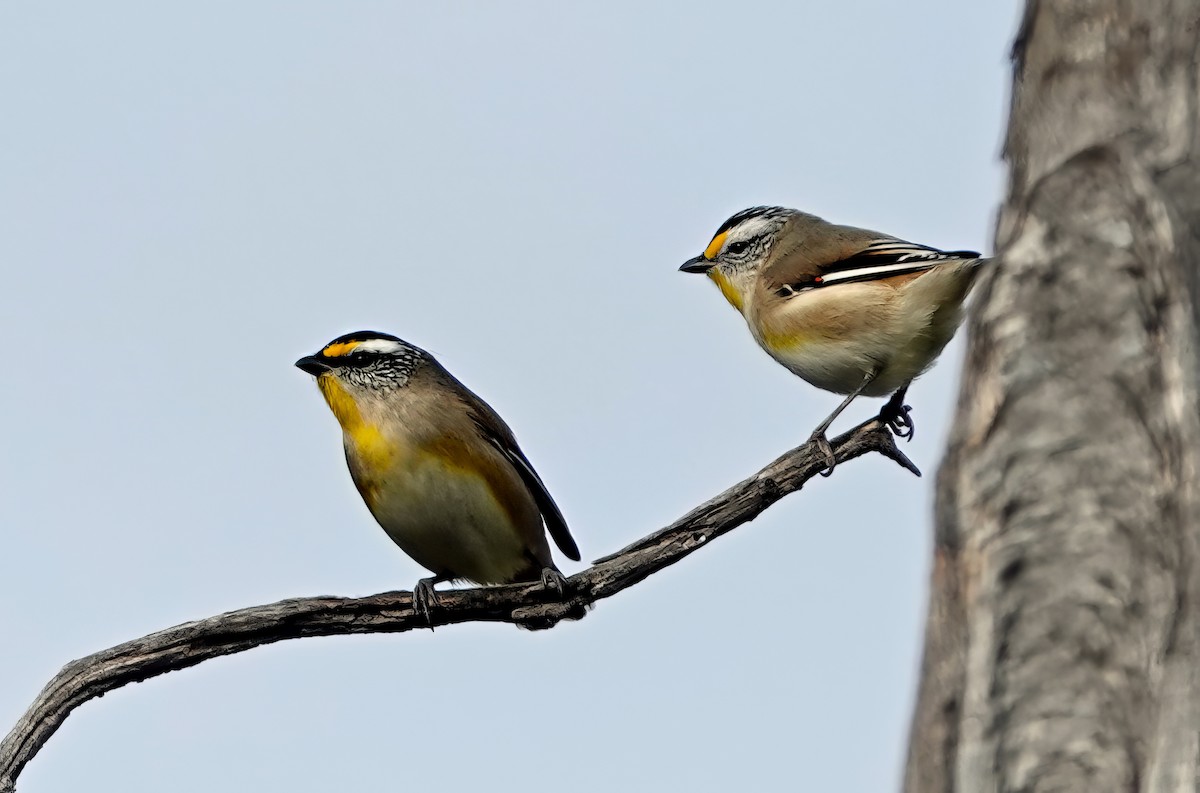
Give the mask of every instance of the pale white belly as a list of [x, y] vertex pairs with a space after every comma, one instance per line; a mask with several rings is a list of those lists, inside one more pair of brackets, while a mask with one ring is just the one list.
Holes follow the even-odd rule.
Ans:
[[[747, 318], [749, 327], [761, 347], [778, 362], [814, 386], [840, 394], [852, 393], [872, 371], [875, 377], [861, 393], [866, 396], [886, 396], [904, 386], [929, 368], [953, 335], [960, 317], [960, 311], [936, 312], [937, 304], [907, 305], [898, 301], [890, 306], [870, 305], [871, 294], [864, 285], [848, 284], [828, 293], [800, 294], [776, 308], [782, 315], [781, 327], [793, 329], [767, 338], [751, 311]], [[847, 315], [840, 338], [813, 331], [812, 326], [823, 312], [836, 312]]]
[[880, 373], [862, 393], [867, 396], [882, 396], [892, 393], [907, 381], [893, 376], [893, 370], [873, 356], [871, 350], [859, 345], [820, 341], [809, 341], [799, 345], [774, 349], [761, 345], [778, 362], [809, 383], [819, 388], [839, 394], [847, 394], [859, 387], [870, 372], [880, 369]]
[[950, 338], [950, 334], [939, 333], [914, 336], [905, 340], [907, 346], [886, 350], [874, 349], [868, 345], [814, 340], [790, 348], [772, 349], [762, 345], [773, 358], [792, 372], [818, 388], [841, 394], [849, 394], [859, 386], [870, 372], [878, 371], [873, 380], [862, 392], [863, 396], [874, 397], [890, 395], [930, 368]]
[[450, 465], [433, 455], [423, 455], [396, 466], [387, 478], [387, 484], [378, 488], [371, 511], [384, 530], [403, 551], [424, 567], [437, 574], [488, 584], [508, 582], [531, 565], [531, 558], [509, 515], [496, 499], [483, 478]]

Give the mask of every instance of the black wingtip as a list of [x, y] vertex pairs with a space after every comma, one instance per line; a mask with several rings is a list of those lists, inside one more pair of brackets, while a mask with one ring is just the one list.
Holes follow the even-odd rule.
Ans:
[[558, 546], [560, 551], [569, 559], [577, 562], [581, 560], [581, 554], [579, 549], [572, 536], [567, 531], [566, 524], [562, 523], [562, 533], [551, 531], [551, 535]]

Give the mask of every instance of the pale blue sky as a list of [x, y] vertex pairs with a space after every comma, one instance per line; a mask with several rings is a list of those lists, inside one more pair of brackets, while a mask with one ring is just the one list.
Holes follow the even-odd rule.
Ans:
[[[941, 247], [990, 249], [1016, 2], [690, 3], [321, 3], [0, 3], [0, 264], [0, 332], [8, 345], [0, 482], [5, 549], [0, 554], [0, 729], [6, 730], [65, 661], [182, 621], [287, 597], [408, 589], [423, 572], [391, 544], [363, 507], [343, 467], [336, 424], [295, 359], [336, 335], [363, 327], [392, 332], [426, 348], [505, 416], [562, 507], [588, 560], [652, 531], [802, 441], [839, 399], [808, 386], [766, 358], [710, 283], [675, 272], [733, 211], [775, 202]], [[919, 432], [907, 450], [927, 475], [919, 481], [879, 458], [843, 466], [724, 540], [600, 606], [584, 620], [539, 635], [483, 624], [398, 636], [304, 640], [264, 648], [121, 690], [76, 712], [22, 776], [21, 793], [88, 790], [161, 791], [497, 790], [882, 791], [897, 787], [915, 685], [929, 556], [932, 489], [955, 394], [962, 341], [910, 393]], [[869, 416], [881, 402], [864, 399], [836, 425], [841, 430]]]

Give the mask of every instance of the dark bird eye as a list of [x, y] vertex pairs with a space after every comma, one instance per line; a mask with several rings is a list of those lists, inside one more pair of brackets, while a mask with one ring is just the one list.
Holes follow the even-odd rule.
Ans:
[[730, 243], [726, 251], [731, 254], [740, 254], [745, 252], [749, 247], [750, 242], [745, 240], [743, 241], [738, 241]]

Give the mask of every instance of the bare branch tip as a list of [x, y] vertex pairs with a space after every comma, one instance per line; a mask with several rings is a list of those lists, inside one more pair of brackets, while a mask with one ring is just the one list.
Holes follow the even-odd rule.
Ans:
[[878, 450], [881, 454], [890, 459], [919, 478], [922, 477], [922, 473], [912, 460], [899, 449], [891, 432], [881, 424], [879, 435], [880, 440]]

